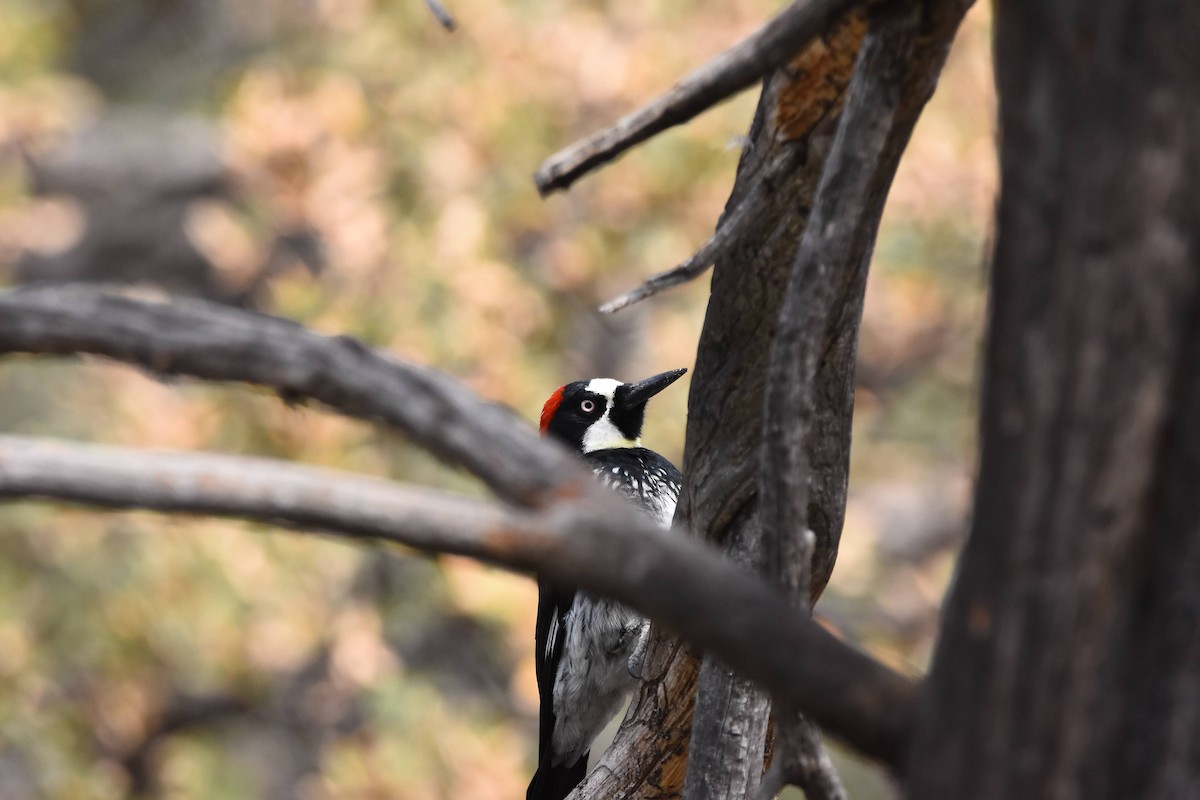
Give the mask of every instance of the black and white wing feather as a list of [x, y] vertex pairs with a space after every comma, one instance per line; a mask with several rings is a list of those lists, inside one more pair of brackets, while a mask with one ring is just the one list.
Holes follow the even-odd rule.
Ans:
[[[539, 736], [539, 766], [527, 790], [527, 800], [562, 800], [585, 777], [590, 744], [608, 719], [618, 711], [633, 682], [627, 671], [631, 654], [646, 626], [635, 613], [616, 602], [539, 580], [539, 601], [535, 637], [536, 671], [540, 703]], [[682, 475], [667, 459], [646, 448], [612, 448], [585, 453], [584, 457], [602, 483], [628, 496], [664, 527], [670, 527], [682, 485]], [[561, 695], [558, 708], [555, 701], [556, 686]]]
[[618, 448], [599, 450], [584, 454], [596, 475], [604, 484], [623, 493], [644, 509], [664, 527], [670, 527], [683, 483], [682, 474], [669, 460], [648, 448]]
[[569, 613], [575, 601], [577, 590], [560, 587], [539, 578], [539, 597], [535, 635], [535, 669], [539, 694], [539, 721], [538, 768], [527, 790], [527, 800], [553, 800], [564, 797], [585, 777], [587, 764], [586, 756], [573, 764], [554, 764], [553, 735], [557, 722], [553, 698], [555, 681], [563, 655]]

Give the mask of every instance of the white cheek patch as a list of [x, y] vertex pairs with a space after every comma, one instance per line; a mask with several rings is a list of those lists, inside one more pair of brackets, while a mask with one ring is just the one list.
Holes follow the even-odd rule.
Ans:
[[582, 451], [587, 453], [599, 450], [623, 447], [640, 447], [640, 439], [629, 439], [619, 430], [609, 417], [615, 391], [622, 383], [612, 378], [598, 378], [590, 381], [586, 388], [590, 392], [603, 396], [606, 403], [604, 414], [585, 431], [582, 443]]

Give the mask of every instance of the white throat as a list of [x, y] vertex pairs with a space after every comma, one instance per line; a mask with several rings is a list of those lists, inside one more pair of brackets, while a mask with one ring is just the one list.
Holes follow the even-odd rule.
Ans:
[[587, 386], [587, 391], [604, 396], [606, 404], [604, 415], [585, 430], [582, 445], [583, 452], [588, 453], [605, 449], [641, 447], [640, 439], [631, 439], [625, 436], [610, 419], [610, 414], [616, 389], [622, 384], [614, 378], [592, 379]]

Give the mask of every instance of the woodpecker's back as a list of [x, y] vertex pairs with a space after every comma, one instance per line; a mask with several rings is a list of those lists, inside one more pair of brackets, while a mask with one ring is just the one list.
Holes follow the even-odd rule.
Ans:
[[[526, 800], [563, 800], [585, 776], [590, 746], [603, 727], [620, 709], [634, 683], [631, 673], [646, 638], [647, 622], [621, 604], [539, 579], [539, 604], [535, 638], [537, 674], [540, 700], [539, 731], [539, 766], [529, 786]], [[633, 501], [664, 527], [670, 526], [682, 485], [682, 475], [669, 460], [639, 444], [647, 400], [683, 375], [686, 370], [674, 370], [628, 385], [608, 378], [574, 382], [558, 389], [545, 404], [541, 418], [542, 433], [567, 444], [581, 454], [599, 480]]]
[[621, 447], [593, 451], [584, 454], [585, 460], [592, 466], [597, 478], [606, 485], [623, 493], [645, 510], [664, 527], [670, 526], [682, 487], [682, 475], [672, 463], [660, 454], [643, 447]]

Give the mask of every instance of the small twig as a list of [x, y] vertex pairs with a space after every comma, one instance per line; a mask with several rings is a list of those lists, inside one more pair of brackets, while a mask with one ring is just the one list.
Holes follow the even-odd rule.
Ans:
[[451, 14], [439, 0], [425, 0], [426, 5], [442, 27], [449, 32], [453, 32], [457, 27], [457, 22]]
[[858, 0], [796, 0], [782, 12], [741, 42], [720, 54], [676, 83], [669, 91], [608, 127], [560, 151], [545, 161], [533, 179], [543, 197], [555, 190], [567, 188], [576, 180], [596, 168], [612, 160], [633, 146], [670, 127], [681, 124], [754, 83], [827, 29], [832, 20], [857, 4]]
[[430, 551], [465, 555], [516, 570], [533, 572], [625, 602], [756, 680], [785, 703], [803, 705], [818, 720], [866, 754], [896, 767], [905, 748], [916, 696], [915, 683], [831, 635], [809, 618], [795, 614], [783, 594], [690, 537], [665, 532], [633, 508], [608, 497], [566, 496], [540, 510], [528, 510], [341, 472], [266, 459], [197, 453], [159, 452], [0, 435], [0, 498], [41, 497], [99, 506], [228, 516], [307, 530], [322, 530], [344, 538], [385, 540]]
[[724, 229], [720, 229], [690, 257], [669, 270], [654, 274], [634, 289], [610, 300], [600, 306], [599, 311], [605, 314], [613, 314], [669, 288], [684, 284], [701, 276], [714, 264], [721, 247]]
[[753, 219], [762, 205], [762, 200], [766, 195], [765, 184], [760, 183], [755, 185], [751, 192], [719, 226], [712, 237], [691, 257], [669, 270], [653, 275], [638, 287], [603, 304], [599, 309], [601, 313], [612, 314], [669, 288], [683, 284], [700, 276], [728, 252], [734, 243], [738, 241], [747, 221]]

